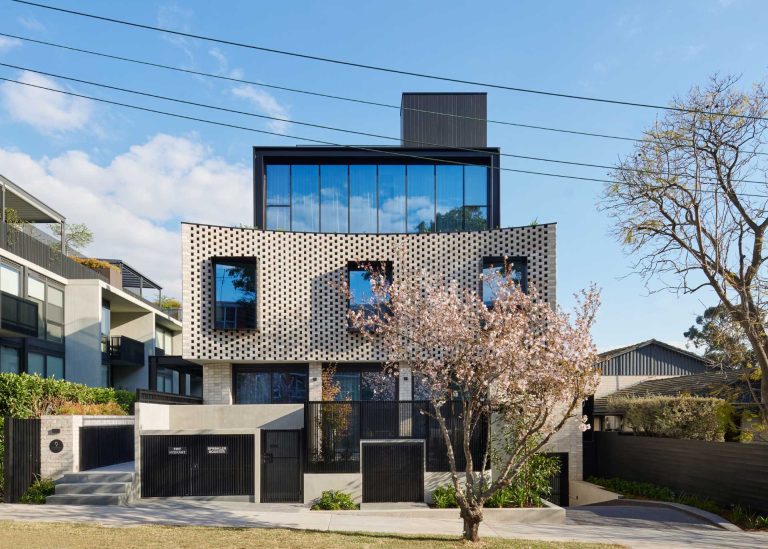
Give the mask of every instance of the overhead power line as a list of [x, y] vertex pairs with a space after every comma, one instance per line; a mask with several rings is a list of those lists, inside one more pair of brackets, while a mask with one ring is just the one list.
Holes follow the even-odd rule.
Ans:
[[[149, 61], [115, 55], [62, 44], [44, 41], [18, 35], [0, 32], [1, 36], [37, 44], [120, 61], [130, 63], [199, 76], [295, 93], [323, 98], [391, 109], [408, 111], [444, 117], [458, 118], [483, 122], [491, 124], [558, 133], [639, 143], [647, 143], [647, 139], [568, 129], [492, 119], [415, 108], [369, 100], [349, 97], [255, 81], [217, 74], [171, 66]], [[768, 156], [768, 152], [753, 150], [744, 152], [751, 154]], [[676, 147], [676, 143], [654, 140], [660, 144]]]
[[161, 32], [178, 36], [281, 55], [334, 64], [382, 72], [469, 85], [544, 96], [618, 105], [688, 113], [756, 120], [768, 120], [766, 117], [728, 113], [706, 110], [698, 110], [679, 107], [578, 95], [531, 89], [430, 74], [344, 60], [250, 44], [208, 36], [173, 30], [84, 12], [77, 11], [25, 0], [11, 0], [17, 3], [54, 11], [132, 27]]
[[[213, 125], [312, 143], [348, 149], [372, 152], [400, 157], [410, 158], [444, 164], [451, 164], [465, 166], [475, 166], [475, 164], [441, 158], [437, 158], [372, 146], [346, 145], [324, 140], [269, 131], [218, 121], [170, 112], [86, 95], [66, 90], [62, 90], [3, 77], [0, 77], [1, 81], [48, 91], [69, 96], [155, 114]], [[617, 182], [611, 180], [517, 169], [488, 166], [489, 169], [525, 174], [567, 179], [613, 184]], [[747, 193], [739, 193], [743, 196], [768, 199], [768, 195], [762, 195]], [[714, 193], [719, 191], [708, 189], [699, 189], [700, 192]]]
[[[11, 64], [0, 62], [0, 66], [26, 71], [51, 77], [131, 94], [203, 108], [263, 119], [274, 121], [290, 123], [320, 129], [400, 142], [401, 138], [379, 134], [296, 120], [277, 117], [245, 111], [172, 97], [76, 78]], [[648, 175], [661, 176], [692, 177], [686, 174], [669, 174], [651, 170], [627, 167], [621, 167], [532, 156], [498, 152], [475, 148], [453, 146], [417, 140], [406, 140], [407, 143], [438, 148], [443, 148], [465, 152], [489, 154], [495, 156], [503, 156], [518, 159], [609, 170], [614, 171], [624, 171]], [[766, 181], [739, 179], [734, 179], [733, 182], [760, 184], [765, 185]], [[700, 176], [700, 179], [717, 180], [717, 178], [709, 176]]]

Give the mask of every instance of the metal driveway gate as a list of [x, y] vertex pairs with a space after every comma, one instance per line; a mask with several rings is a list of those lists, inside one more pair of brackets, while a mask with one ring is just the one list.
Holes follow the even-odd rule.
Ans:
[[255, 460], [254, 435], [142, 435], [141, 440], [141, 497], [223, 496], [254, 496], [254, 474]]
[[302, 453], [301, 448], [302, 430], [261, 430], [261, 484], [260, 502], [265, 503], [286, 503], [303, 502], [303, 475], [301, 459]]
[[81, 471], [97, 468], [119, 463], [134, 461], [134, 425], [95, 425], [81, 427], [79, 435], [79, 462]]
[[363, 502], [424, 502], [424, 445], [422, 441], [416, 442], [388, 442], [362, 443]]

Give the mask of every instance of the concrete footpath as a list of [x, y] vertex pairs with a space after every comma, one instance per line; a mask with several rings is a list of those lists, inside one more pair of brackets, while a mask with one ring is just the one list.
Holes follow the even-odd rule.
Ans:
[[[184, 500], [143, 501], [129, 506], [66, 506], [48, 505], [31, 507], [27, 505], [0, 504], [0, 520], [77, 522], [110, 526], [126, 526], [156, 524], [202, 526], [306, 529], [324, 531], [358, 531], [403, 534], [461, 535], [462, 526], [460, 519], [439, 519], [394, 517], [381, 513], [369, 513], [358, 511], [334, 512], [314, 512], [300, 505], [257, 504], [226, 502], [207, 502]], [[569, 508], [565, 525], [539, 525], [513, 524], [491, 519], [484, 521], [481, 527], [481, 536], [550, 541], [577, 541], [613, 543], [636, 548], [650, 547], [745, 548], [768, 547], [768, 533], [755, 533], [726, 531], [678, 510], [644, 506], [613, 505]]]

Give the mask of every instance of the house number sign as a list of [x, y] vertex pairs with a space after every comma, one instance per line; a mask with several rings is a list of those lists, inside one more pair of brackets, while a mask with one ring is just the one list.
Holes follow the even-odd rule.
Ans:
[[187, 448], [185, 447], [169, 447], [168, 450], [168, 455], [186, 455], [187, 453]]
[[64, 445], [62, 441], [59, 439], [55, 439], [50, 442], [49, 447], [50, 451], [54, 453], [60, 453], [63, 449]]
[[209, 455], [214, 454], [227, 454], [228, 452], [228, 447], [224, 446], [208, 446], [207, 448], [207, 452]]

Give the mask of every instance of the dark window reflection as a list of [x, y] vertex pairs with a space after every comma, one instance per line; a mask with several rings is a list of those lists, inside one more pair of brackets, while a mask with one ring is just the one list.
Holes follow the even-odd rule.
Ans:
[[436, 223], [438, 232], [444, 232], [461, 231], [463, 227], [463, 171], [462, 166], [446, 165], [437, 165], [436, 170], [437, 200], [437, 214]]
[[379, 276], [379, 273], [384, 274], [386, 282], [391, 283], [392, 279], [392, 264], [389, 262], [350, 262], [348, 265], [349, 307], [354, 309], [361, 308], [374, 312], [382, 302], [382, 296], [374, 295], [372, 284], [372, 277]]
[[359, 233], [377, 233], [377, 165], [349, 165], [350, 201], [349, 205], [350, 211], [350, 232]]
[[487, 228], [487, 210], [485, 207], [469, 206], [464, 207], [464, 231], [482, 230]]
[[354, 401], [396, 401], [397, 381], [395, 377], [385, 375], [381, 366], [359, 365], [361, 366], [339, 366], [334, 374], [332, 381], [339, 390], [334, 400], [341, 401], [349, 400]]
[[274, 366], [243, 366], [235, 367], [235, 403], [240, 404], [289, 404], [306, 402], [308, 397], [308, 372], [306, 366], [282, 365]]
[[292, 170], [292, 226], [291, 230], [299, 232], [319, 232], [319, 165], [293, 165]]
[[253, 259], [246, 260], [218, 260], [214, 261], [215, 329], [256, 329], [256, 265]]
[[267, 205], [274, 205], [289, 206], [291, 202], [290, 197], [290, 184], [291, 178], [289, 165], [267, 165], [266, 182]]
[[493, 305], [497, 298], [500, 284], [504, 283], [503, 279], [507, 278], [518, 284], [523, 292], [527, 291], [527, 275], [526, 271], [527, 265], [525, 259], [519, 258], [512, 259], [496, 258], [485, 258], [483, 261], [483, 269], [482, 298], [485, 305], [489, 307]]
[[407, 214], [408, 232], [415, 233], [433, 232], [435, 221], [435, 165], [410, 165], [407, 169], [407, 188], [408, 192], [407, 207]]
[[325, 165], [320, 167], [320, 203], [321, 209], [320, 214], [321, 232], [342, 233], [348, 232], [348, 165]]

